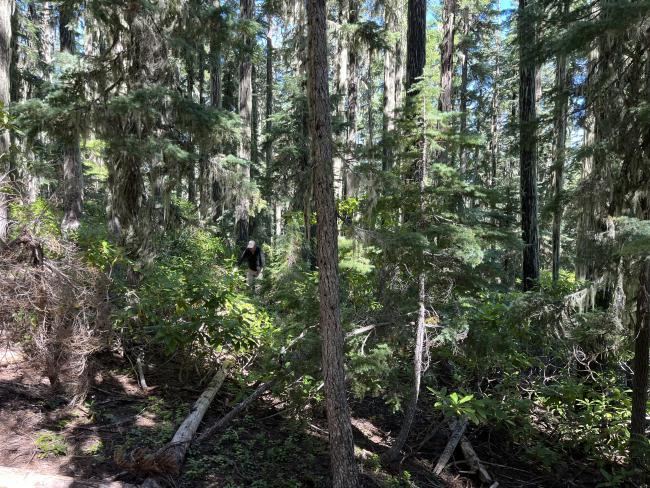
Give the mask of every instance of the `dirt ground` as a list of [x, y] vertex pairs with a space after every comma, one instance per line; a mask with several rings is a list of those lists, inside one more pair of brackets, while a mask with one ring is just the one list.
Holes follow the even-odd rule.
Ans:
[[[0, 350], [0, 466], [25, 469], [44, 474], [70, 476], [83, 480], [121, 481], [136, 484], [143, 481], [143, 476], [130, 473], [116, 463], [114, 454], [129, 452], [138, 446], [154, 450], [168, 442], [202, 390], [198, 374], [192, 373], [196, 378], [179, 377], [178, 366], [170, 362], [146, 369], [147, 389], [141, 390], [128, 360], [106, 354], [97, 362], [90, 391], [85, 403], [72, 408], [65, 398], [52, 392], [48, 380], [27, 364], [17, 349]], [[327, 487], [328, 463], [326, 424], [323, 414], [313, 411], [309, 421], [293, 412], [272, 396], [267, 396], [225, 431], [189, 451], [181, 477], [173, 481], [175, 486], [186, 488], [219, 487]], [[440, 479], [430, 473], [445, 444], [449, 433], [443, 430], [421, 446], [417, 442], [425, 438], [435, 423], [420, 416], [414, 426], [413, 454], [394, 473], [379, 467], [378, 455], [391, 443], [391, 434], [397, 432], [402, 417], [388, 414], [383, 406], [372, 400], [352, 402], [353, 428], [365, 486], [402, 486], [467, 488], [481, 485], [475, 476], [466, 471], [467, 467], [458, 452]], [[552, 477], [537, 474], [529, 468], [508, 462], [506, 454], [493, 449], [499, 441], [475, 438], [475, 446], [490, 473], [499, 481], [501, 487], [588, 486], [582, 483], [563, 484]], [[225, 382], [204, 419], [204, 425], [209, 424], [224, 414], [239, 400], [240, 391], [235, 384]], [[408, 471], [408, 476], [399, 473], [402, 469]]]
[[[52, 392], [48, 380], [27, 364], [17, 349], [3, 349], [0, 356], [0, 466], [24, 469], [43, 474], [69, 476], [84, 480], [142, 482], [144, 477], [129, 473], [115, 462], [115, 452], [128, 452], [137, 447], [155, 449], [167, 443], [202, 390], [198, 380], [181, 379], [171, 363], [167, 369], [152, 368], [146, 373], [148, 386], [146, 391], [140, 388], [127, 360], [104, 356], [94, 376], [88, 397], [82, 405], [70, 407], [66, 399]], [[293, 420], [283, 418], [276, 409], [260, 404], [249, 415], [237, 420], [235, 426], [198, 449], [189, 452], [182, 476], [174, 481], [177, 486], [192, 487], [249, 486], [253, 483], [265, 483], [258, 486], [291, 486], [288, 482], [264, 482], [265, 478], [275, 479], [279, 475], [287, 475], [301, 486], [323, 486], [326, 477], [328, 460], [325, 441], [307, 431], [297, 436]], [[226, 382], [203, 421], [208, 424], [223, 415], [237, 399], [238, 389]], [[305, 448], [313, 454], [304, 456]]]

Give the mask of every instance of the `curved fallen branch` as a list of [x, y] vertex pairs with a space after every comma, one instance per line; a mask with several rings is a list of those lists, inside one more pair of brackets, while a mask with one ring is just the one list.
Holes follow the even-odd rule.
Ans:
[[275, 378], [260, 385], [255, 389], [253, 393], [240, 402], [232, 409], [229, 412], [208, 428], [197, 438], [196, 442], [200, 443], [224, 428], [238, 415], [252, 403], [275, 385], [279, 381]]
[[468, 423], [467, 418], [462, 419], [454, 422], [452, 432], [446, 446], [441, 454], [433, 471], [436, 476], [440, 474], [448, 463], [466, 428]]

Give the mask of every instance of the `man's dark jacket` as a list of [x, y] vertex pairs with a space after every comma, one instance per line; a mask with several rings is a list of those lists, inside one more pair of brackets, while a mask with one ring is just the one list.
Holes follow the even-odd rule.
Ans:
[[247, 248], [240, 257], [238, 261], [238, 265], [241, 265], [244, 260], [247, 260], [249, 268], [254, 271], [257, 271], [265, 266], [265, 258], [263, 253], [260, 247], [256, 246], [254, 250]]

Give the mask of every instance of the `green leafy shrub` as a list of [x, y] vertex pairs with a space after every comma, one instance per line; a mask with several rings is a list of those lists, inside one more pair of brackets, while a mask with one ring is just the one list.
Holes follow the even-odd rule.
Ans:
[[51, 432], [44, 432], [39, 435], [35, 441], [35, 447], [38, 449], [38, 458], [44, 458], [52, 456], [64, 456], [68, 454], [69, 446], [66, 440], [62, 435]]

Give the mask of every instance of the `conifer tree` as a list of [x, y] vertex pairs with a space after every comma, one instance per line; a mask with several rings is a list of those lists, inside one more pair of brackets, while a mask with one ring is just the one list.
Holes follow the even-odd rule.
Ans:
[[[239, 113], [242, 123], [241, 135], [238, 153], [239, 158], [243, 160], [241, 164], [241, 181], [244, 188], [240, 193], [235, 207], [236, 227], [236, 237], [239, 242], [247, 242], [249, 235], [249, 220], [250, 204], [247, 187], [251, 178], [252, 144], [253, 139], [252, 128], [253, 102], [253, 68], [251, 59], [252, 43], [250, 36], [245, 35], [239, 69]], [[240, 0], [240, 18], [244, 21], [251, 21], [253, 17], [254, 4], [252, 0]]]
[[[10, 81], [11, 61], [12, 57], [11, 53], [12, 31], [11, 20], [14, 4], [13, 0], [0, 0], [0, 102], [2, 110], [6, 112], [10, 99]], [[8, 171], [9, 167], [8, 163], [9, 157], [10, 139], [8, 131], [4, 128], [0, 128], [0, 239], [6, 239], [8, 231], [9, 219], [9, 203], [7, 191], [7, 187], [10, 175]]]
[[520, 120], [520, 176], [521, 218], [523, 246], [523, 274], [522, 279], [524, 291], [531, 290], [536, 284], [539, 278], [539, 245], [537, 211], [537, 151], [536, 82], [536, 65], [535, 54], [526, 49], [535, 38], [535, 21], [533, 3], [528, 0], [519, 0], [519, 10], [518, 29], [520, 52], [519, 116]]
[[319, 303], [322, 350], [322, 367], [325, 385], [325, 398], [328, 422], [330, 461], [333, 488], [355, 488], [358, 484], [351, 424], [345, 389], [344, 344], [340, 315], [339, 292], [337, 228], [334, 195], [332, 161], [332, 141], [329, 100], [325, 0], [308, 0], [307, 5], [308, 31], [308, 74], [309, 127], [312, 162], [314, 166], [316, 211], [317, 215], [317, 249], [316, 253], [319, 272]]
[[[419, 94], [418, 83], [424, 71], [426, 56], [426, 37], [425, 32], [426, 2], [422, 0], [409, 0], [408, 9], [407, 54], [407, 75], [406, 79], [407, 101], [406, 109], [409, 117], [417, 119], [416, 127], [418, 131], [414, 146], [415, 160], [413, 164], [414, 183], [417, 183], [420, 194], [420, 213], [423, 213], [423, 195], [425, 182], [426, 162], [426, 152], [423, 117], [417, 102], [420, 98]], [[423, 362], [425, 334], [425, 306], [424, 302], [426, 295], [424, 270], [418, 274], [418, 317], [413, 358], [414, 371], [410, 397], [399, 434], [394, 444], [383, 455], [383, 459], [389, 463], [396, 461], [406, 442], [416, 415], [423, 367]], [[411, 217], [410, 223], [417, 224]], [[425, 217], [420, 215], [420, 219]]]
[[[76, 230], [79, 226], [82, 212], [83, 192], [83, 178], [80, 145], [79, 127], [76, 126], [77, 121], [73, 117], [61, 138], [62, 148], [63, 166], [64, 212], [63, 220], [61, 227], [64, 232]], [[59, 29], [60, 51], [72, 56], [76, 55], [76, 22], [75, 5], [70, 2], [63, 2], [59, 8]]]

